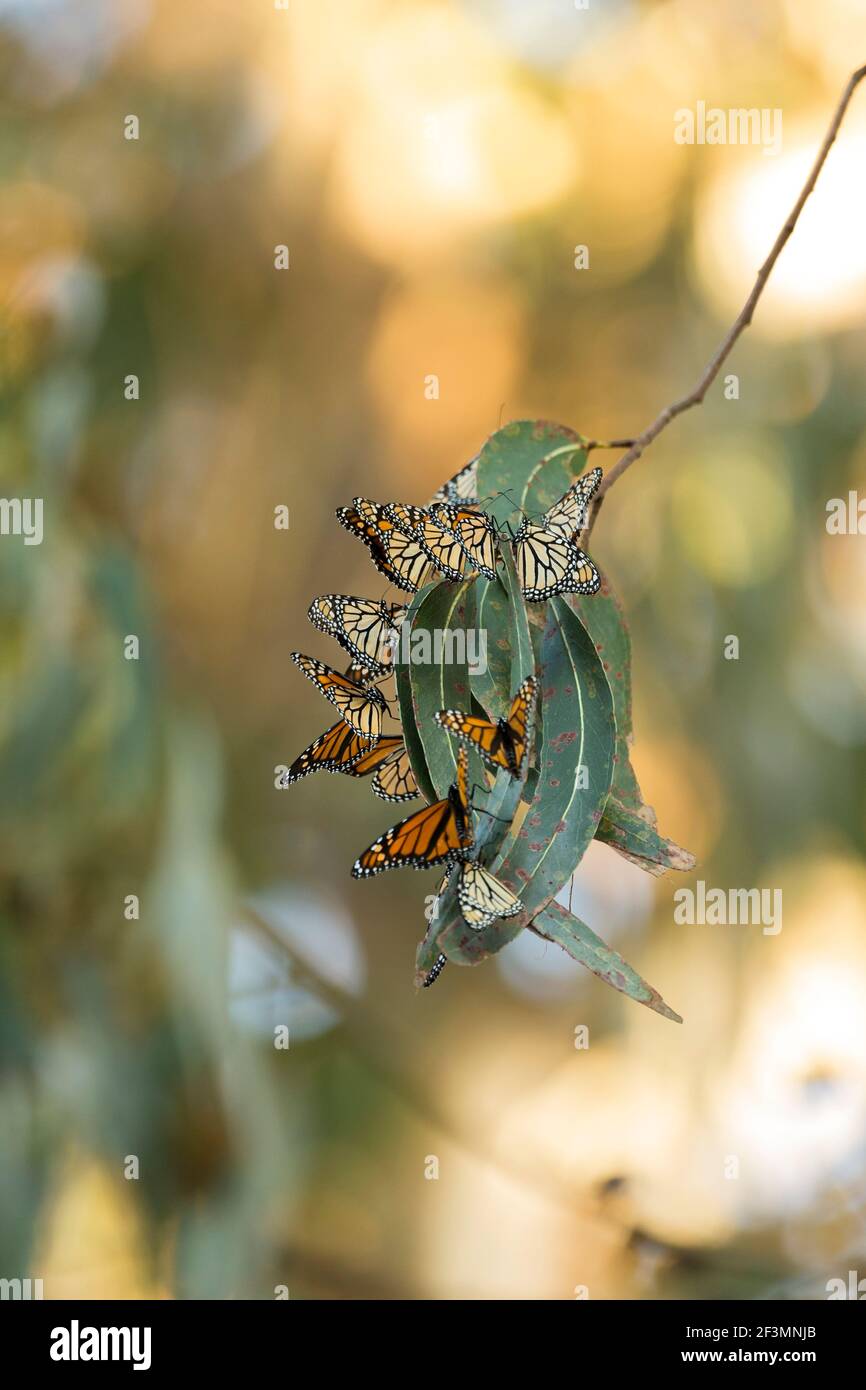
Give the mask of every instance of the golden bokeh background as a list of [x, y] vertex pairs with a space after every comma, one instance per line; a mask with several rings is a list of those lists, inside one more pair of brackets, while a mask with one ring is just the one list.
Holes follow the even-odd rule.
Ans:
[[[317, 592], [381, 593], [381, 580], [332, 515], [356, 494], [423, 502], [505, 420], [548, 417], [598, 439], [632, 435], [693, 384], [739, 308], [798, 190], [849, 73], [866, 55], [866, 16], [859, 0], [826, 0], [819, 13], [792, 0], [591, 0], [290, 0], [13, 0], [0, 6], [4, 130], [0, 246], [3, 495], [44, 498], [44, 543], [3, 535], [0, 667], [0, 1278], [41, 1277], [46, 1298], [630, 1298], [826, 1297], [826, 1281], [866, 1267], [866, 536], [827, 534], [827, 500], [866, 494], [866, 91], [858, 93], [815, 193], [730, 364], [739, 397], [716, 384], [703, 407], [673, 425], [608, 496], [592, 545], [628, 612], [634, 647], [636, 770], [664, 831], [698, 855], [693, 875], [652, 879], [596, 843], [574, 879], [574, 908], [684, 1015], [680, 1028], [613, 992], [530, 932], [478, 970], [448, 969], [432, 992], [414, 993], [413, 963], [433, 874], [351, 882], [351, 859], [391, 821], [365, 785], [322, 776], [278, 792], [273, 775], [332, 721], [289, 660], [294, 647], [331, 661], [334, 649], [304, 618]], [[675, 924], [673, 891], [700, 879], [717, 887], [782, 889], [783, 928]], [[673, 113], [697, 105], [781, 109], [784, 147], [677, 145]], [[290, 1049], [274, 1049], [277, 1025], [289, 1025]]]

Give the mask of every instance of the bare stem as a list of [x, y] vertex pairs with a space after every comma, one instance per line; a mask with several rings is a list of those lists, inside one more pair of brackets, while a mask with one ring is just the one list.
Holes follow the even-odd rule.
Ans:
[[628, 448], [634, 445], [635, 439], [618, 439], [609, 441], [589, 440], [585, 441], [584, 446], [587, 452], [596, 449], [611, 449]]
[[708, 390], [744, 329], [750, 324], [755, 308], [776, 261], [794, 229], [804, 205], [812, 191], [836, 137], [855, 89], [866, 75], [866, 64], [852, 74], [843, 92], [821, 147], [804, 186], [757, 275], [755, 283], [738, 317], [707, 366], [696, 387], [687, 395], [667, 406], [644, 432], [637, 437], [628, 450], [605, 476], [599, 487], [596, 506], [591, 522], [595, 520], [604, 495], [675, 417], [703, 401]]

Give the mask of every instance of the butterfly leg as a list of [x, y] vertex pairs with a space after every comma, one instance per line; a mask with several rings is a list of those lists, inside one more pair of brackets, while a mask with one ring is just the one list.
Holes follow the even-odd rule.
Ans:
[[[476, 806], [472, 802], [472, 808], [476, 813], [485, 815], [492, 819], [508, 824], [512, 823], [512, 818], [507, 818], [499, 817], [485, 809]], [[470, 798], [477, 791], [482, 791], [486, 792], [490, 789], [482, 787], [479, 783], [475, 783], [470, 794]]]

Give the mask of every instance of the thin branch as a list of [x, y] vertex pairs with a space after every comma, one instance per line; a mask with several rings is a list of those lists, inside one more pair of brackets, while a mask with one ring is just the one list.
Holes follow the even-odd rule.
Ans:
[[593, 440], [585, 440], [583, 444], [584, 449], [589, 452], [595, 449], [609, 449], [630, 448], [636, 443], [635, 439], [619, 439], [607, 441]]
[[758, 275], [754, 285], [738, 317], [706, 368], [698, 384], [692, 392], [665, 408], [607, 474], [600, 485], [597, 496], [597, 503], [589, 529], [596, 518], [603, 497], [613, 484], [642, 454], [648, 446], [674, 418], [703, 401], [706, 393], [742, 332], [750, 323], [757, 303], [779, 255], [794, 230], [802, 209], [812, 191], [836, 137], [855, 89], [866, 75], [866, 64], [853, 73], [844, 90], [822, 145], [805, 184]]

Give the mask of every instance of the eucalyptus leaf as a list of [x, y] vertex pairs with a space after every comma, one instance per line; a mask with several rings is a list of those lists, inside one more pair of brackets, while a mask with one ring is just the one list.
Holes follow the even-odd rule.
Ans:
[[[402, 639], [395, 652], [394, 663], [395, 682], [403, 736], [411, 767], [421, 794], [428, 803], [436, 800], [436, 794], [420, 735], [411, 676], [411, 661], [402, 659], [403, 644]], [[422, 605], [438, 585], [428, 585], [414, 595], [405, 617], [403, 627], [408, 626], [411, 635], [412, 625]], [[411, 642], [406, 649], [407, 653], [411, 651]]]
[[[451, 736], [436, 723], [434, 715], [444, 708], [468, 708], [471, 694], [466, 652], [466, 631], [474, 626], [475, 602], [473, 581], [454, 583], [443, 581], [432, 588], [418, 607], [411, 625], [409, 674], [416, 731], [423, 747], [424, 758], [435, 793], [434, 799], [445, 797], [455, 778], [457, 746]], [[477, 778], [482, 775], [480, 762], [471, 775]]]
[[[533, 755], [534, 738], [528, 749], [520, 777], [514, 777], [506, 770], [499, 770], [486, 798], [473, 798], [476, 855], [482, 863], [497, 865], [501, 859], [501, 845], [509, 833], [501, 827], [511, 827], [518, 813], [523, 787], [530, 772]], [[447, 941], [449, 957], [474, 959], [473, 941], [494, 931], [492, 927], [479, 934], [467, 928], [456, 901], [457, 874], [454, 874], [438, 904], [438, 916], [418, 948], [417, 965], [420, 974], [427, 974], [439, 953], [440, 943]], [[501, 590], [506, 601], [508, 618], [509, 684], [508, 704], [525, 678], [535, 671], [535, 660], [526, 612], [510, 552], [506, 551], [501, 558], [502, 573]], [[512, 939], [522, 927], [516, 925], [508, 939]]]
[[608, 799], [596, 837], [617, 850], [631, 862], [655, 875], [659, 875], [670, 869], [688, 872], [695, 867], [695, 857], [672, 841], [660, 835], [656, 828], [654, 811], [645, 805], [637, 811], [625, 806], [612, 795]]
[[481, 579], [476, 584], [476, 620], [479, 633], [485, 634], [486, 650], [486, 665], [484, 670], [470, 673], [470, 684], [472, 692], [483, 708], [488, 718], [495, 719], [507, 713], [512, 691], [511, 671], [512, 667], [511, 625], [508, 593], [500, 579], [493, 581]]
[[640, 790], [630, 762], [629, 751], [633, 737], [630, 638], [623, 611], [606, 577], [602, 573], [602, 587], [595, 596], [567, 595], [566, 601], [586, 630], [603, 666], [613, 695], [617, 733], [613, 779], [611, 791], [622, 803], [636, 810], [641, 804]]
[[554, 941], [615, 988], [671, 1019], [680, 1019], [618, 954], [555, 900], [596, 835], [649, 872], [692, 867], [692, 857], [658, 833], [653, 812], [645, 806], [629, 756], [632, 736], [630, 642], [623, 614], [606, 578], [597, 596], [557, 596], [545, 604], [527, 604], [520, 590], [509, 539], [525, 516], [541, 517], [586, 469], [587, 455], [581, 435], [546, 421], [516, 421], [489, 437], [478, 457], [478, 499], [500, 528], [500, 572], [496, 581], [477, 581], [472, 597], [463, 592], [467, 586], [438, 585], [413, 606], [414, 622], [447, 628], [466, 621], [470, 609], [487, 636], [487, 669], [470, 674], [440, 662], [433, 671], [397, 671], [402, 709], [411, 711], [426, 770], [438, 797], [444, 795], [453, 778], [455, 747], [446, 748], [431, 713], [450, 704], [468, 710], [470, 694], [492, 719], [504, 716], [521, 681], [534, 669], [540, 678], [535, 749], [531, 748], [520, 780], [501, 770], [485, 793], [474, 792], [475, 851], [480, 862], [522, 899], [522, 913], [477, 932], [467, 927], [456, 901], [457, 871], [438, 901], [439, 912], [418, 948], [419, 983], [442, 952], [455, 963], [474, 964], [503, 948], [527, 927]]
[[602, 575], [602, 587], [598, 594], [593, 597], [570, 595], [566, 600], [587, 631], [606, 673], [613, 695], [617, 732], [613, 778], [610, 796], [597, 832], [597, 839], [610, 845], [633, 863], [656, 875], [671, 869], [687, 871], [694, 867], [694, 856], [658, 833], [655, 812], [644, 804], [639, 784], [631, 763], [630, 750], [633, 735], [630, 639], [624, 613], [606, 578]]
[[656, 990], [651, 986], [614, 950], [564, 907], [554, 901], [537, 915], [531, 926], [538, 935], [556, 943], [593, 973], [615, 989], [672, 1021], [681, 1023], [683, 1018], [668, 1006]]
[[[566, 491], [576, 473], [567, 460], [586, 460], [580, 436], [565, 427], [546, 421], [523, 420], [510, 423], [493, 434], [485, 443], [478, 457], [478, 494], [481, 505], [500, 528], [516, 530], [525, 513], [534, 514], [546, 510]], [[581, 462], [576, 472], [584, 471]], [[562, 487], [555, 491], [561, 479]]]
[[497, 878], [519, 895], [525, 909], [521, 916], [495, 923], [478, 933], [467, 928], [460, 918], [438, 936], [440, 947], [449, 958], [473, 963], [503, 948], [557, 894], [577, 867], [599, 824], [610, 787], [615, 735], [612, 696], [596, 653], [583, 627], [563, 602], [557, 599], [548, 606], [548, 622], [539, 648], [539, 733], [538, 776], [532, 805], [521, 805], [490, 868]]

